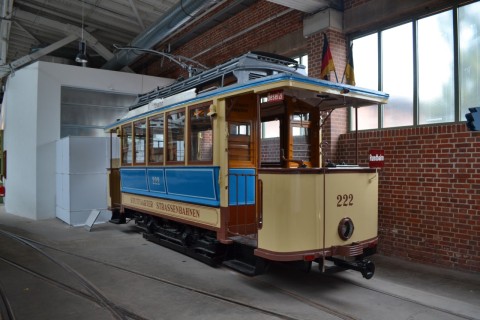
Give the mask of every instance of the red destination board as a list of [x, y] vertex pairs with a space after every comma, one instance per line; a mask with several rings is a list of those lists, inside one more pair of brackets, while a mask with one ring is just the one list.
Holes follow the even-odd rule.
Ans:
[[267, 95], [267, 102], [276, 102], [283, 101], [284, 97], [283, 91], [272, 91], [274, 92], [269, 92]]
[[369, 167], [372, 168], [383, 168], [384, 166], [384, 150], [374, 149], [369, 151]]

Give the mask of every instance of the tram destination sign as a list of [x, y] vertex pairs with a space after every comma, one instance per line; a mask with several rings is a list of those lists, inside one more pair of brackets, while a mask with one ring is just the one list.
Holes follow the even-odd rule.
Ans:
[[284, 94], [282, 90], [278, 90], [276, 91], [268, 92], [267, 97], [267, 101], [265, 102], [279, 102], [284, 100]]
[[383, 168], [384, 166], [384, 150], [380, 149], [373, 149], [369, 151], [369, 167], [372, 168]]

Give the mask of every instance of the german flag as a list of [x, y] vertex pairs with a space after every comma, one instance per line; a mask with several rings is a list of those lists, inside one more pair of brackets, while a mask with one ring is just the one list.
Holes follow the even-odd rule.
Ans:
[[320, 78], [325, 80], [329, 80], [330, 74], [331, 71], [335, 72], [335, 68], [327, 37], [325, 33], [324, 34], [324, 41], [323, 45], [322, 58], [321, 71]]
[[347, 64], [345, 68], [346, 85], [347, 84], [355, 86], [355, 76], [354, 72], [353, 55], [352, 49], [353, 47], [353, 42], [349, 47], [348, 53]]

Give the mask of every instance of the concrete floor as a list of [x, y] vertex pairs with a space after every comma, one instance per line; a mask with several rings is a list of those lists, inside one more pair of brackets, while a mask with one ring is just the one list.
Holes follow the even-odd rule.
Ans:
[[[56, 219], [33, 221], [6, 214], [0, 205], [0, 319], [210, 319], [380, 319], [436, 320], [449, 319], [480, 319], [480, 274], [465, 273], [420, 265], [378, 255], [374, 259], [378, 270], [372, 280], [364, 280], [358, 272], [348, 271], [329, 276], [323, 275], [314, 267], [309, 274], [281, 265], [272, 265], [266, 274], [250, 278], [224, 267], [214, 268], [143, 239], [132, 223], [126, 225], [102, 224], [94, 226], [89, 233], [84, 227], [71, 227]], [[11, 237], [12, 233], [38, 242], [29, 245]], [[1, 306], [10, 305], [10, 314]]]

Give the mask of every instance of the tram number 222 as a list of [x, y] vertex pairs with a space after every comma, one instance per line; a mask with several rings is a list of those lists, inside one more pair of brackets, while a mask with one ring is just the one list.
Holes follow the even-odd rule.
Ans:
[[353, 194], [342, 194], [344, 195], [339, 194], [338, 196], [337, 194], [337, 207], [348, 206], [353, 206], [354, 204], [353, 199], [354, 201], [354, 197]]

